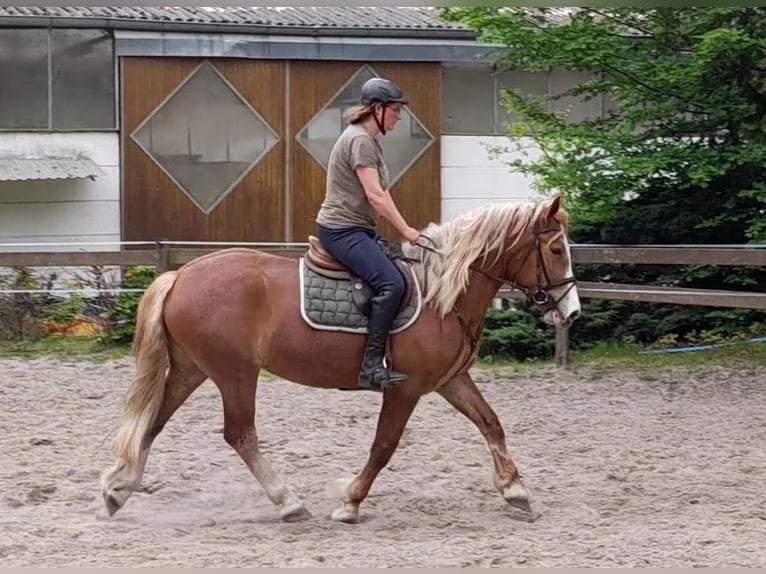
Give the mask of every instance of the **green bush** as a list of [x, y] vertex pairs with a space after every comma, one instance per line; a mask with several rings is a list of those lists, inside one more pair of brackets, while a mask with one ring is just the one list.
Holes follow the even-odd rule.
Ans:
[[[116, 304], [106, 315], [111, 326], [101, 335], [101, 343], [128, 344], [132, 342], [135, 333], [137, 309], [143, 293], [139, 292], [132, 292], [128, 293], [121, 293]], [[151, 266], [134, 266], [126, 270], [122, 280], [122, 288], [141, 289], [146, 289], [155, 278], [155, 268]]]
[[[640, 345], [645, 348], [669, 348], [740, 341], [766, 335], [766, 321], [762, 312], [739, 309], [722, 309], [602, 300], [582, 300], [583, 314], [570, 328], [570, 350], [588, 350], [609, 343], [620, 345]], [[479, 357], [485, 360], [514, 360], [553, 359], [555, 349], [555, 329], [542, 321], [542, 312], [521, 304], [518, 309], [506, 310], [489, 309], [484, 324], [484, 335]]]
[[507, 310], [490, 309], [485, 317], [484, 328], [484, 336], [479, 356], [486, 360], [515, 360], [522, 361], [552, 357], [555, 346], [555, 330], [542, 321], [542, 314], [536, 311], [523, 308]]
[[638, 344], [646, 348], [665, 348], [736, 341], [766, 335], [766, 314], [760, 311], [743, 309], [717, 309], [711, 307], [598, 300], [582, 301], [583, 314], [573, 325], [570, 331], [570, 345], [572, 349], [582, 350], [608, 342], [620, 344]]
[[46, 310], [44, 317], [50, 322], [58, 324], [69, 324], [82, 317], [86, 309], [88, 297], [83, 293], [78, 293], [51, 304], [49, 309]]

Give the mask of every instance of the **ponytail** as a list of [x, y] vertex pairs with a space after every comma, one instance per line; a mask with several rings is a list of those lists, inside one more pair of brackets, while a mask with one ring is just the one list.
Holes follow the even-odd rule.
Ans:
[[356, 124], [361, 122], [365, 120], [373, 114], [373, 105], [367, 106], [359, 106], [351, 110], [348, 114], [348, 124]]

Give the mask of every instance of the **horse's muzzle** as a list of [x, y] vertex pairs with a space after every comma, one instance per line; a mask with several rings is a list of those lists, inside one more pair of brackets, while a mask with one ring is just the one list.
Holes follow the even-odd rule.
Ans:
[[562, 316], [558, 309], [546, 311], [544, 317], [544, 322], [549, 325], [561, 327], [569, 327], [581, 314], [579, 309], [574, 310], [566, 317]]

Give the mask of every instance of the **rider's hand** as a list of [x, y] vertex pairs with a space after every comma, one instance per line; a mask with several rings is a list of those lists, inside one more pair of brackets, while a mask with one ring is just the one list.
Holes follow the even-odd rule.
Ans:
[[412, 245], [416, 245], [421, 241], [421, 236], [418, 230], [412, 227], [408, 227], [403, 234], [404, 238], [408, 240]]

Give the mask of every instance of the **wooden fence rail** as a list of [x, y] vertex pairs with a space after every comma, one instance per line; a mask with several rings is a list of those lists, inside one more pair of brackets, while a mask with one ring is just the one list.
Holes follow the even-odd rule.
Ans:
[[[678, 245], [656, 246], [611, 246], [576, 244], [571, 246], [573, 261], [578, 264], [686, 265], [760, 266], [766, 266], [766, 246], [692, 246]], [[2, 252], [4, 246], [0, 242], [0, 267], [19, 266], [80, 266], [99, 265], [108, 266], [155, 265], [160, 257], [160, 252], [169, 252], [171, 266], [179, 265], [211, 251], [219, 250], [221, 246], [206, 249], [182, 247], [173, 247], [176, 243], [158, 241], [155, 248], [117, 250], [113, 251], [44, 251]], [[276, 245], [272, 243], [262, 248], [257, 244], [243, 244], [271, 253], [294, 257], [300, 256], [305, 250], [305, 244]]]
[[582, 264], [687, 265], [759, 266], [766, 266], [766, 247], [736, 246], [721, 247], [715, 246], [620, 246], [574, 245], [572, 249], [572, 256], [575, 263]]
[[[646, 246], [572, 245], [572, 256], [575, 264], [682, 265], [747, 266], [766, 267], [766, 246], [731, 245], [727, 246], [680, 245]], [[158, 241], [154, 248], [130, 249], [115, 251], [80, 251], [0, 252], [0, 267], [86, 267], [90, 266], [119, 267], [139, 265], [154, 266], [158, 273], [177, 267], [207, 253], [218, 250], [221, 246], [205, 249], [173, 246], [179, 243]], [[578, 290], [581, 298], [605, 299], [766, 310], [766, 293], [735, 291], [694, 289], [645, 285], [587, 282], [578, 282]], [[306, 247], [302, 244], [260, 246], [256, 244], [246, 244], [251, 247], [273, 254], [296, 258], [303, 254]], [[568, 331], [559, 329], [556, 334], [556, 364], [565, 367], [568, 361]], [[498, 294], [498, 298], [516, 298], [522, 296], [519, 292], [504, 288]]]

